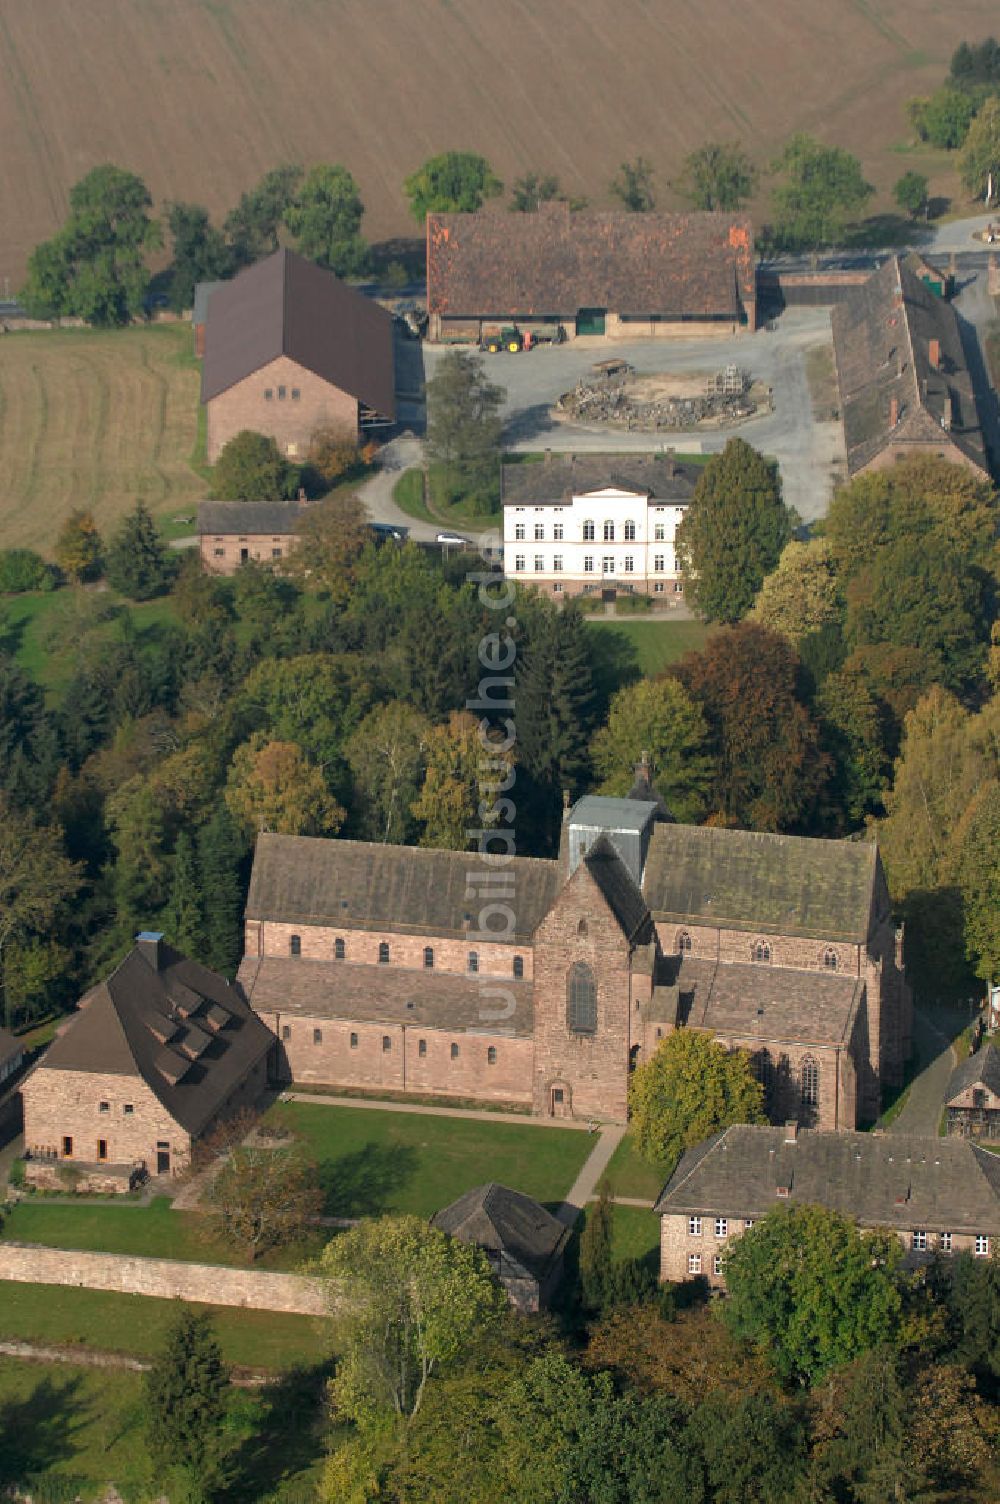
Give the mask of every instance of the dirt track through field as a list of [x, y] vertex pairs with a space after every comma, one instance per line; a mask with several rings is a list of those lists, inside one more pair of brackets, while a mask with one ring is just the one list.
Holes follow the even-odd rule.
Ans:
[[666, 185], [686, 152], [709, 139], [740, 139], [762, 167], [795, 129], [806, 129], [859, 152], [870, 177], [884, 191], [911, 164], [935, 176], [936, 160], [893, 150], [908, 135], [902, 105], [940, 82], [958, 40], [979, 38], [998, 27], [995, 0], [647, 0], [353, 0], [47, 0], [0, 0], [0, 285], [18, 286], [30, 248], [58, 227], [69, 187], [93, 165], [110, 160], [143, 174], [157, 199], [199, 200], [221, 215], [265, 169], [285, 160], [344, 162], [356, 174], [368, 209], [369, 238], [416, 233], [401, 194], [402, 179], [430, 154], [453, 147], [483, 151], [506, 181], [528, 169], [557, 172], [568, 190], [600, 203], [620, 161], [640, 153], [655, 163], [663, 206], [672, 202]]
[[175, 505], [184, 508], [204, 494], [205, 484], [188, 465], [197, 433], [198, 371], [188, 357], [191, 330], [180, 326], [105, 332], [74, 330], [5, 335], [0, 341], [0, 547], [29, 546], [49, 555], [61, 522], [75, 506], [92, 510], [99, 529], [105, 534], [141, 498], [155, 514]]

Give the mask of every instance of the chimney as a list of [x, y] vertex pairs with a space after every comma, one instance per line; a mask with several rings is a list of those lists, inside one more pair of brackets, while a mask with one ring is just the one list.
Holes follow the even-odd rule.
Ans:
[[641, 754], [639, 761], [636, 765], [635, 770], [635, 782], [643, 784], [647, 789], [651, 789], [651, 769], [648, 751], [643, 750]]
[[304, 487], [299, 487], [297, 498], [299, 504], [304, 505], [307, 500], [306, 491]]
[[544, 462], [547, 466], [552, 463], [552, 448], [546, 448], [544, 452]]
[[785, 1123], [785, 1127], [784, 1144], [796, 1144], [798, 1135], [798, 1125], [797, 1121], [792, 1120]]
[[158, 973], [161, 969], [163, 932], [141, 931], [136, 936], [136, 947], [153, 971]]
[[937, 337], [929, 339], [928, 354], [929, 362], [932, 368], [936, 370], [940, 369], [940, 343]]
[[894, 429], [897, 425], [899, 420], [899, 402], [896, 396], [890, 397], [889, 412], [889, 427]]

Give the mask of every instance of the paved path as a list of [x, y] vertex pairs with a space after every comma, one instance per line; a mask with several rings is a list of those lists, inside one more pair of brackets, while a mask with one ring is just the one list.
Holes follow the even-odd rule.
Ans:
[[303, 1102], [312, 1105], [406, 1113], [431, 1116], [456, 1118], [542, 1128], [570, 1129], [587, 1132], [593, 1131], [589, 1121], [536, 1117], [509, 1112], [430, 1106], [394, 1100], [334, 1096], [290, 1090], [281, 1093], [278, 1100]]
[[914, 1010], [914, 1033], [921, 1069], [911, 1084], [902, 1110], [890, 1126], [889, 1132], [936, 1136], [945, 1099], [948, 1080], [958, 1058], [946, 1035], [918, 1010]]
[[604, 1128], [595, 1147], [582, 1168], [562, 1205], [556, 1213], [557, 1218], [569, 1226], [573, 1226], [582, 1208], [594, 1198], [598, 1185], [626, 1131], [625, 1125], [613, 1125]]

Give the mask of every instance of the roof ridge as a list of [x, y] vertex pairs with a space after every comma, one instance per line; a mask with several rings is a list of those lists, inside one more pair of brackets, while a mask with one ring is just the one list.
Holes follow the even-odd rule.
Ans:
[[502, 860], [505, 866], [512, 861], [528, 862], [551, 867], [559, 866], [558, 859], [522, 855], [509, 858], [498, 854], [458, 851], [442, 848], [425, 847], [403, 843], [391, 843], [326, 836], [293, 835], [272, 831], [260, 831], [257, 838], [259, 843], [262, 839], [292, 842], [312, 842], [318, 845], [342, 848], [346, 847], [384, 852], [403, 850], [422, 859], [441, 858], [474, 858], [489, 861]]

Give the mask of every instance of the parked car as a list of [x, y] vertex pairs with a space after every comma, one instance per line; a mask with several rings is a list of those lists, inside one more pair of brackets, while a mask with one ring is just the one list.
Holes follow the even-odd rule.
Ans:
[[440, 545], [464, 546], [469, 542], [465, 537], [452, 533], [443, 532], [438, 534], [436, 540]]

